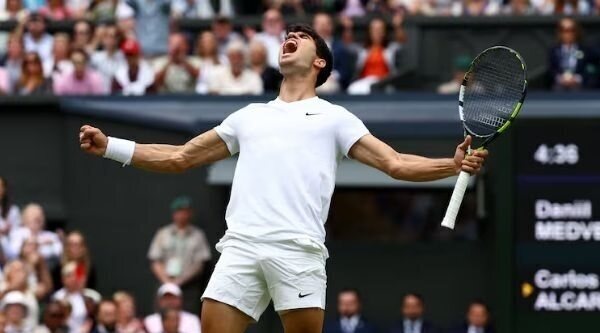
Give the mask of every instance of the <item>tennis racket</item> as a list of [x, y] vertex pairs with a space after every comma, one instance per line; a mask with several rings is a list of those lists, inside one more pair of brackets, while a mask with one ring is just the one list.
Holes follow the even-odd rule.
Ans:
[[[465, 136], [469, 134], [476, 140], [480, 149], [485, 148], [509, 127], [519, 112], [526, 96], [527, 81], [526, 76], [526, 66], [524, 60], [516, 51], [504, 46], [495, 46], [485, 50], [474, 59], [464, 77], [459, 94], [459, 113], [463, 126]], [[461, 171], [458, 178], [445, 215], [441, 225], [448, 228], [453, 229], [470, 177], [469, 173]], [[466, 153], [471, 153], [471, 146]]]

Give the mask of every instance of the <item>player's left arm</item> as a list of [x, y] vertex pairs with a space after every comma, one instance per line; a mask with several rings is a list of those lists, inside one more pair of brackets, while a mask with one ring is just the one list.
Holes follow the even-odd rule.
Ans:
[[371, 134], [367, 134], [361, 138], [353, 145], [348, 154], [352, 158], [362, 163], [375, 168], [383, 172], [396, 179], [419, 182], [436, 180], [456, 175], [462, 170], [472, 174], [478, 173], [488, 154], [487, 150], [473, 150], [471, 155], [466, 154], [466, 150], [471, 143], [471, 137], [467, 136], [463, 142], [457, 146], [453, 158], [441, 158], [437, 159], [424, 157], [416, 155], [398, 153], [394, 149]]

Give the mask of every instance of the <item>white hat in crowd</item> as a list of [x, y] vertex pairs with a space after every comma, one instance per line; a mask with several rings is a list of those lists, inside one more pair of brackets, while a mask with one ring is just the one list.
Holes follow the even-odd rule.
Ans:
[[170, 294], [176, 296], [181, 296], [182, 292], [179, 286], [173, 283], [165, 283], [159, 288], [157, 293], [158, 297], [161, 297], [167, 294]]
[[11, 305], [22, 305], [27, 312], [28, 308], [25, 297], [23, 293], [19, 291], [11, 291], [5, 295], [0, 303], [0, 309], [3, 310], [8, 306]]

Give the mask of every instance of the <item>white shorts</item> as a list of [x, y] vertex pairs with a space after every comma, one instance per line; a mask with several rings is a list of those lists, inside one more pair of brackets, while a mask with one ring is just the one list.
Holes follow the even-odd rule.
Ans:
[[209, 298], [232, 306], [258, 321], [272, 298], [276, 312], [302, 308], [318, 308], [325, 309], [326, 287], [326, 277], [325, 266], [326, 256], [320, 247], [311, 241], [305, 240], [264, 243], [249, 242], [237, 239], [229, 239], [216, 246], [222, 249], [222, 253], [204, 293], [202, 299]]

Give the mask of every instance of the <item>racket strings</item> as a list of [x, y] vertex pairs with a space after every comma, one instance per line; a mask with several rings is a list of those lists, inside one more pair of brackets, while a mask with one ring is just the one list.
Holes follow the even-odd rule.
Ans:
[[466, 124], [473, 133], [482, 136], [491, 135], [504, 125], [513, 112], [523, 93], [525, 78], [524, 70], [520, 60], [508, 50], [497, 49], [481, 56], [474, 64], [466, 78], [467, 82], [464, 98], [463, 110]]

